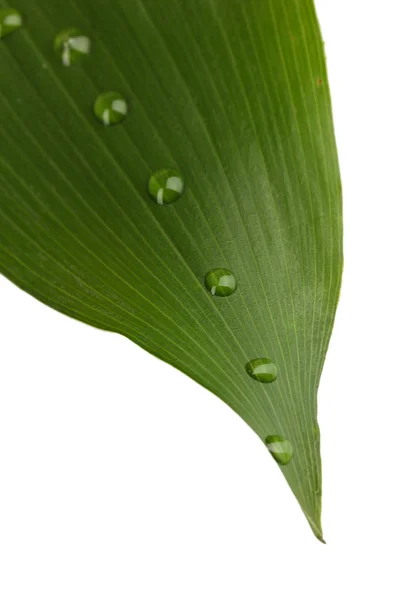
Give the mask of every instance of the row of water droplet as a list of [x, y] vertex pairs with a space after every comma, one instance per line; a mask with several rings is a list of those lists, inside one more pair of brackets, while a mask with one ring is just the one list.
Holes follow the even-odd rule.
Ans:
[[[148, 183], [148, 191], [151, 198], [159, 205], [169, 205], [174, 203], [183, 195], [185, 186], [184, 179], [180, 172], [175, 169], [168, 169], [164, 168], [152, 174]], [[56, 37], [54, 43], [54, 48], [62, 63], [66, 68], [79, 63], [91, 50], [91, 39], [76, 28], [70, 28], [61, 31]], [[125, 98], [119, 93], [115, 91], [107, 91], [100, 94], [96, 99], [93, 106], [94, 116], [105, 126], [117, 125], [122, 122], [128, 114], [128, 104]], [[233, 273], [225, 268], [214, 268], [207, 273], [204, 279], [205, 288], [214, 296], [225, 298], [232, 295], [237, 289], [237, 282]], [[251, 359], [245, 366], [246, 371], [251, 378], [260, 383], [270, 384], [277, 379], [278, 371], [277, 366], [267, 357]], [[265, 440], [266, 445], [272, 455], [279, 464], [285, 465], [292, 459], [293, 451], [290, 442], [280, 435], [270, 435]], [[10, 34], [21, 27], [23, 22], [21, 14], [14, 9], [0, 9], [0, 39]]]

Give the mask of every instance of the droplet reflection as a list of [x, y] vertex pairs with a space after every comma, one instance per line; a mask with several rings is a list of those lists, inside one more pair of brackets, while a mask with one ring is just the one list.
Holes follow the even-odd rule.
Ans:
[[293, 454], [293, 448], [291, 444], [288, 440], [283, 437], [279, 435], [270, 435], [265, 439], [265, 443], [269, 451], [278, 464], [283, 465], [287, 465], [292, 458]]
[[103, 125], [108, 126], [118, 124], [124, 120], [128, 112], [128, 105], [125, 99], [120, 93], [112, 91], [107, 91], [98, 96], [94, 104], [94, 113], [97, 118]]
[[79, 30], [75, 28], [72, 28], [63, 30], [56, 36], [54, 44], [55, 50], [59, 56], [63, 65], [68, 67], [81, 61], [82, 58], [90, 53], [91, 45], [91, 40]]
[[230, 270], [223, 268], [215, 268], [207, 273], [204, 280], [205, 286], [210, 293], [215, 296], [224, 297], [230, 296], [236, 291], [237, 287], [236, 278]]
[[182, 195], [184, 191], [184, 180], [181, 174], [177, 170], [164, 168], [152, 174], [148, 183], [148, 190], [150, 195], [155, 202], [160, 205], [168, 205], [177, 201]]
[[0, 39], [1, 39], [17, 30], [22, 27], [23, 21], [21, 14], [17, 10], [10, 8], [0, 9]]
[[271, 383], [277, 379], [278, 370], [276, 365], [268, 358], [264, 357], [251, 360], [246, 365], [246, 370], [249, 375], [254, 379], [262, 383]]

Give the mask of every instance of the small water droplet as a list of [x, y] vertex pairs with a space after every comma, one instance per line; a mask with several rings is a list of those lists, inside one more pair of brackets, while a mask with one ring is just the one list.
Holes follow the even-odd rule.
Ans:
[[148, 185], [148, 190], [150, 195], [155, 202], [160, 205], [168, 205], [177, 201], [182, 195], [184, 191], [184, 180], [182, 175], [177, 170], [171, 169], [161, 169], [151, 175]]
[[0, 39], [12, 33], [18, 29], [22, 27], [23, 22], [21, 14], [17, 10], [10, 8], [5, 9], [0, 9]]
[[91, 40], [78, 29], [74, 28], [70, 28], [61, 31], [56, 37], [54, 43], [54, 47], [57, 54], [61, 59], [63, 65], [68, 67], [81, 61], [82, 58], [90, 53], [91, 45]]
[[205, 286], [210, 293], [214, 296], [223, 297], [229, 296], [235, 292], [237, 288], [237, 283], [234, 275], [230, 270], [223, 268], [215, 268], [207, 273], [204, 280]]
[[270, 359], [265, 357], [266, 358], [260, 358], [254, 359], [250, 361], [246, 364], [246, 370], [249, 375], [254, 379], [262, 383], [270, 383], [276, 380], [278, 371], [277, 366]]
[[269, 451], [278, 464], [283, 465], [287, 465], [292, 458], [293, 454], [293, 448], [290, 442], [283, 437], [279, 435], [270, 435], [265, 439], [265, 443]]
[[112, 91], [107, 91], [98, 96], [94, 104], [94, 113], [98, 120], [106, 126], [118, 124], [124, 120], [128, 111], [128, 105], [125, 99], [120, 93]]

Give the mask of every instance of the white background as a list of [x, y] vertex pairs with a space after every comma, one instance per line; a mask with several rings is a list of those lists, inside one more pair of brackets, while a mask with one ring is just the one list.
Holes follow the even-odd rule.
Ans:
[[119, 336], [101, 332], [57, 314], [0, 278], [0, 593], [1, 600], [100, 600], [137, 598], [141, 600], [253, 600], [261, 598], [337, 600], [399, 597], [400, 476], [399, 311], [399, 135], [399, 25], [395, 0], [319, 0], [317, 5], [326, 43], [343, 180], [345, 208], [345, 271], [341, 302], [319, 395], [324, 471], [324, 529], [327, 545], [317, 543], [280, 473], [255, 436], [229, 408], [198, 385]]

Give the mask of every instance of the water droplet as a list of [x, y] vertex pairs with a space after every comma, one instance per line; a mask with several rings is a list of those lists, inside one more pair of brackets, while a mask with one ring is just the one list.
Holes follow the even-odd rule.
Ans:
[[249, 375], [254, 379], [262, 383], [270, 383], [276, 380], [278, 371], [277, 366], [270, 359], [266, 358], [259, 358], [249, 361], [246, 365], [246, 370]]
[[64, 66], [68, 67], [81, 61], [82, 58], [90, 53], [91, 45], [91, 40], [79, 30], [75, 28], [72, 28], [63, 30], [56, 36], [54, 44], [55, 51], [59, 55]]
[[22, 27], [23, 22], [21, 14], [17, 10], [10, 8], [5, 9], [0, 9], [0, 39], [12, 33], [18, 29]]
[[290, 442], [283, 437], [279, 435], [270, 435], [265, 439], [265, 443], [269, 451], [275, 460], [281, 465], [285, 465], [289, 463], [293, 455], [293, 448]]
[[237, 283], [235, 277], [231, 271], [224, 268], [216, 268], [207, 273], [204, 280], [205, 286], [210, 293], [215, 296], [224, 297], [229, 296], [235, 292], [237, 288]]
[[128, 105], [125, 99], [120, 93], [112, 91], [107, 91], [98, 96], [94, 104], [94, 113], [98, 120], [106, 126], [117, 124], [124, 120], [128, 111]]
[[177, 170], [171, 169], [162, 169], [154, 173], [153, 173], [149, 180], [148, 187], [149, 194], [158, 205], [166, 205], [174, 203], [182, 196], [184, 189], [184, 180], [181, 174]]

